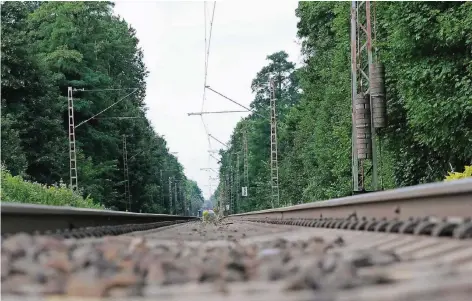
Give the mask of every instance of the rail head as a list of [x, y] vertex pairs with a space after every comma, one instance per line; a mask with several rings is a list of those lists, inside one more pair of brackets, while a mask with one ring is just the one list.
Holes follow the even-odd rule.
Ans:
[[250, 212], [232, 215], [233, 218], [248, 217], [294, 218], [344, 217], [353, 214], [364, 216], [392, 218], [406, 218], [424, 215], [442, 217], [456, 216], [461, 217], [472, 217], [472, 178], [468, 178], [449, 182], [432, 183], [358, 195], [285, 207]]
[[193, 216], [183, 216], [158, 214], [126, 212], [107, 210], [103, 210], [69, 207], [11, 203], [1, 203], [1, 234], [24, 232], [30, 233], [39, 231], [40, 232], [82, 228], [88, 227], [113, 226], [128, 224], [137, 224], [152, 223], [166, 221], [193, 220], [198, 218]]

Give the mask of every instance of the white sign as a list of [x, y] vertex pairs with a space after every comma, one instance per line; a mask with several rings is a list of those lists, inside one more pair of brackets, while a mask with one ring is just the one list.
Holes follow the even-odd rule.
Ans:
[[248, 193], [247, 195], [247, 187], [242, 187], [242, 195], [243, 197], [247, 197]]
[[229, 204], [227, 204], [226, 207], [226, 211], [229, 211]]

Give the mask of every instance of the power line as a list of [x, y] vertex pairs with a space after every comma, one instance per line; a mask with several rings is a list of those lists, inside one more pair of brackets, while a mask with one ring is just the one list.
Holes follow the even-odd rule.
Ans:
[[210, 134], [209, 133], [209, 137], [215, 140], [227, 148], [229, 148], [228, 145], [222, 142], [221, 141]]
[[137, 91], [137, 88], [133, 88], [135, 89], [130, 93], [126, 95], [103, 110], [96, 114], [84, 121], [83, 121], [76, 126], [74, 127], [77, 128], [81, 125], [87, 122], [106, 111], [120, 102], [129, 96]]
[[196, 112], [188, 113], [188, 116], [196, 115], [213, 114], [231, 113], [245, 113], [248, 111], [239, 111], [235, 110], [237, 111], [212, 111], [200, 112]]
[[146, 150], [142, 150], [140, 151], [134, 155], [129, 158], [129, 160], [130, 160], [137, 156], [138, 155], [139, 155], [145, 151]]
[[207, 167], [209, 168], [200, 168], [200, 170], [208, 171], [212, 171], [218, 174], [218, 173], [215, 169], [211, 168]]
[[206, 88], [219, 95], [237, 105], [245, 109], [249, 112], [251, 112], [265, 119], [269, 119], [267, 117], [262, 115], [247, 107], [232, 99], [213, 89], [210, 86], [206, 86]]
[[[205, 101], [206, 97], [206, 88], [205, 88], [207, 81], [208, 70], [209, 58], [209, 54], [211, 42], [211, 38], [214, 18], [215, 11], [216, 5], [216, 1], [214, 2], [212, 15], [210, 23], [210, 31], [208, 40], [207, 44], [207, 6], [205, 0], [204, 5], [204, 31], [205, 29], [204, 38], [205, 47], [204, 51], [205, 55], [204, 74], [204, 82], [202, 102], [201, 111], [203, 111]], [[204, 127], [205, 132], [207, 135], [209, 149], [211, 149], [211, 142], [208, 136], [209, 134], [208, 128], [204, 120], [203, 115], [200, 115], [202, 123]], [[210, 182], [209, 193], [211, 195], [212, 190]], [[208, 162], [210, 165], [210, 157], [208, 157]]]
[[209, 33], [208, 44], [207, 45], [206, 32], [206, 1], [205, 4], [205, 62], [204, 85], [203, 98], [202, 102], [201, 111], [203, 111], [205, 99], [206, 99], [206, 90], [205, 88], [207, 84], [208, 67], [209, 63], [209, 58], [211, 41], [212, 31], [213, 27], [214, 17], [216, 5], [216, 1], [215, 0], [213, 7], [212, 16], [210, 22], [210, 28]]
[[92, 118], [96, 120], [103, 119], [133, 119], [144, 118], [146, 117], [126, 116], [123, 116], [119, 117], [104, 117]]
[[220, 159], [217, 158], [211, 154], [209, 154], [210, 156], [211, 157], [217, 161], [219, 164], [221, 162]]
[[103, 89], [74, 89], [73, 91], [85, 92], [89, 92], [106, 91], [115, 91], [128, 90], [139, 89], [137, 88], [107, 88]]
[[[207, 44], [207, 4], [205, 0], [204, 3], [204, 31], [205, 29], [204, 36], [204, 45], [205, 43], [204, 50], [204, 85], [206, 84], [207, 78], [207, 68], [208, 64], [207, 49], [208, 45]], [[208, 129], [204, 121], [203, 116], [201, 116], [201, 120], [204, 127], [205, 132], [208, 136]], [[202, 107], [201, 112], [203, 108], [206, 96], [206, 92], [205, 88], [204, 88], [202, 100]], [[209, 146], [210, 145], [210, 141], [208, 137], [207, 136], [208, 142]]]

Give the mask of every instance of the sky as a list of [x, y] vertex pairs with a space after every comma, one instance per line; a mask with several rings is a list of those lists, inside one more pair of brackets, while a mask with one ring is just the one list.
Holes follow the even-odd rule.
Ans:
[[[188, 113], [202, 111], [204, 83], [205, 57], [205, 23], [207, 28], [207, 40], [209, 35], [210, 21], [214, 2], [207, 2], [207, 22], [205, 22], [205, 5], [203, 1], [116, 1], [115, 6], [115, 14], [120, 15], [136, 30], [140, 45], [144, 54], [144, 61], [149, 72], [145, 102], [148, 109], [147, 116], [157, 133], [164, 136], [171, 152], [177, 152], [176, 156], [184, 168], [187, 178], [197, 181], [205, 198], [209, 198], [216, 188], [219, 181], [208, 179], [217, 177], [216, 173], [201, 168], [212, 168], [217, 171], [218, 163], [207, 154], [209, 149], [217, 150], [225, 147], [207, 136], [200, 116], [188, 116]], [[296, 36], [298, 20], [295, 15], [297, 1], [250, 1], [216, 1], [208, 63], [207, 84], [213, 89], [248, 107], [254, 96], [251, 91], [251, 82], [261, 68], [267, 64], [266, 55], [283, 50], [287, 52], [291, 61], [299, 64], [301, 59], [299, 43]], [[228, 142], [237, 122], [248, 113], [233, 113], [231, 114], [210, 114], [203, 117], [209, 133], [224, 143]], [[203, 111], [241, 110], [241, 108], [207, 89]]]

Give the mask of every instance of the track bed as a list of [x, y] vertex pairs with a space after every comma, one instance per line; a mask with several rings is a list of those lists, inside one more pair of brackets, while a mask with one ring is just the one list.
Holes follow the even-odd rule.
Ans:
[[249, 300], [469, 300], [472, 289], [472, 244], [470, 240], [462, 240], [397, 234], [314, 228], [226, 220], [214, 224], [192, 222], [116, 236], [80, 239], [60, 239], [51, 237], [17, 234], [2, 240], [2, 299], [47, 300], [52, 294], [66, 299], [76, 297], [109, 298], [116, 300]]

